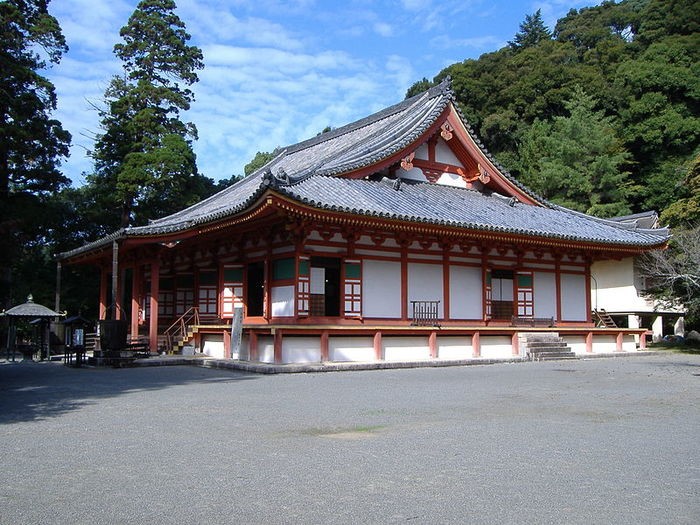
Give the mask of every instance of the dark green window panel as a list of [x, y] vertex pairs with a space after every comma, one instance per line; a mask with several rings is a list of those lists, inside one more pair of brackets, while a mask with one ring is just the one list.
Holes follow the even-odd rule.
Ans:
[[217, 286], [218, 282], [217, 272], [213, 271], [209, 271], [207, 272], [201, 272], [199, 275], [199, 286]]
[[286, 280], [294, 278], [295, 260], [294, 258], [287, 258], [283, 259], [280, 259], [273, 261], [273, 280]]
[[519, 274], [518, 277], [518, 287], [525, 288], [532, 288], [533, 286], [533, 276], [529, 274]]
[[358, 263], [345, 263], [345, 277], [351, 279], [359, 279], [361, 276], [361, 265]]
[[299, 265], [299, 276], [306, 277], [310, 276], [309, 275], [309, 261], [307, 260], [300, 260]]
[[179, 289], [189, 289], [194, 288], [194, 275], [180, 275], [176, 277], [176, 287]]
[[243, 268], [228, 268], [224, 270], [224, 282], [243, 282]]

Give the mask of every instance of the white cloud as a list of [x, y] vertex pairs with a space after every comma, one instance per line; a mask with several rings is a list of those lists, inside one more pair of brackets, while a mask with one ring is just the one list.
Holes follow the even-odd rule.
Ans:
[[394, 31], [393, 27], [389, 24], [385, 22], [378, 22], [373, 25], [374, 32], [383, 37], [389, 37], [393, 35]]

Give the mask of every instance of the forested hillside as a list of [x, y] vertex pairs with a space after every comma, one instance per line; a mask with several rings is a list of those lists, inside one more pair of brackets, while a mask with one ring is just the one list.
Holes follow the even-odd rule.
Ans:
[[700, 2], [693, 0], [626, 0], [618, 3], [610, 2], [569, 12], [550, 32], [538, 12], [527, 17], [509, 45], [497, 51], [446, 67], [431, 81], [423, 79], [409, 88], [408, 97], [450, 76], [460, 109], [488, 148], [513, 175], [549, 200], [578, 210], [606, 217], [652, 209], [663, 212], [662, 220], [675, 226], [692, 226], [700, 221], [700, 184], [698, 168], [700, 73]]

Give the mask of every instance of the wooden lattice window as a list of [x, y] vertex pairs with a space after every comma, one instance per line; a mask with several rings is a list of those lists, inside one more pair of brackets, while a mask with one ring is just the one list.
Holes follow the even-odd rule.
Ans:
[[223, 270], [223, 284], [221, 298], [222, 303], [221, 308], [221, 318], [232, 318], [234, 313], [235, 308], [243, 307], [243, 265], [236, 265], [234, 266], [225, 266]]
[[344, 281], [343, 285], [344, 293], [343, 299], [344, 307], [344, 313], [345, 317], [361, 317], [362, 313], [361, 307], [362, 301], [362, 274], [361, 261], [357, 260], [346, 260], [344, 267]]

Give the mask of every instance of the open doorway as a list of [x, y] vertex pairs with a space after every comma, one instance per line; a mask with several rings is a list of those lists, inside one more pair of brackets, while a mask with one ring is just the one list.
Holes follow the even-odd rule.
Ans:
[[264, 263], [260, 261], [252, 263], [247, 266], [247, 275], [246, 286], [247, 290], [246, 313], [247, 317], [258, 317], [264, 315], [264, 273]]
[[491, 302], [492, 318], [495, 320], [511, 320], [514, 313], [514, 272], [510, 270], [495, 269], [491, 271]]
[[341, 261], [339, 258], [331, 257], [311, 257], [310, 262], [310, 316], [340, 317], [340, 276]]

